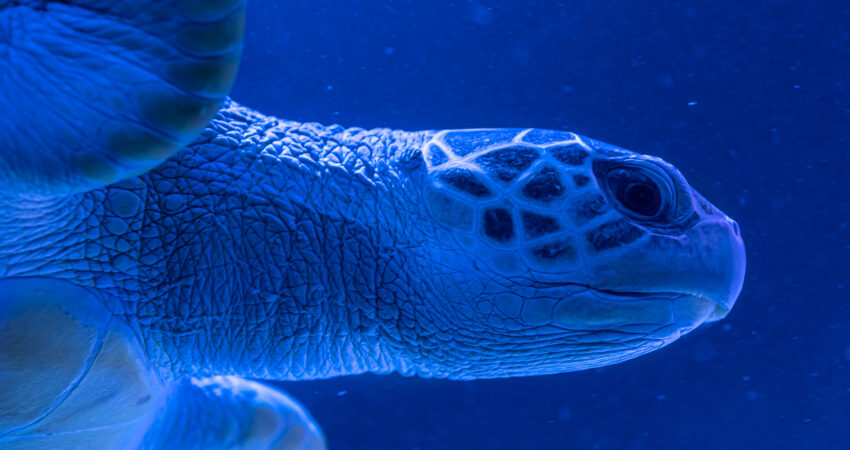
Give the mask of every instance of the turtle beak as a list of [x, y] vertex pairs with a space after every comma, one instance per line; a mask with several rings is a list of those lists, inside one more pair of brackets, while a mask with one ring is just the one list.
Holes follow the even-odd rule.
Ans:
[[591, 268], [596, 277], [595, 288], [620, 292], [664, 292], [686, 296], [687, 300], [677, 307], [677, 317], [682, 317], [686, 327], [691, 328], [703, 322], [720, 320], [727, 315], [736, 302], [743, 283], [746, 259], [743, 244], [737, 224], [721, 213], [712, 215], [700, 221], [679, 236], [653, 235], [645, 243], [627, 250], [614, 259], [603, 260]]
[[716, 269], [716, 275], [721, 281], [715, 284], [716, 288], [706, 293], [706, 297], [716, 304], [714, 312], [707, 318], [706, 322], [716, 321], [726, 317], [734, 305], [741, 291], [744, 279], [746, 263], [745, 249], [738, 224], [727, 216], [721, 220], [709, 222], [708, 226], [719, 227], [724, 230], [718, 233], [722, 238], [714, 240], [717, 250], [714, 254], [720, 256]]

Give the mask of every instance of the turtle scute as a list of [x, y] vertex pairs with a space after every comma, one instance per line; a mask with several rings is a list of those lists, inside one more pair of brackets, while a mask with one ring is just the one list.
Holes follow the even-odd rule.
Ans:
[[523, 211], [521, 215], [523, 227], [528, 238], [535, 238], [558, 231], [561, 228], [556, 219], [552, 217], [527, 211]]
[[475, 162], [492, 177], [505, 182], [511, 182], [517, 178], [530, 167], [533, 162], [539, 158], [540, 152], [537, 148], [530, 146], [524, 146], [518, 145], [492, 150], [476, 158]]
[[544, 167], [539, 171], [532, 175], [522, 189], [522, 194], [525, 199], [543, 203], [548, 203], [565, 195], [567, 191], [557, 170], [551, 167]]
[[515, 235], [514, 223], [511, 213], [507, 209], [500, 207], [495, 208], [489, 208], [484, 211], [482, 224], [484, 235], [499, 243], [506, 243], [512, 241]]
[[456, 189], [467, 194], [477, 198], [486, 198], [492, 196], [491, 190], [469, 169], [454, 167], [438, 174], [438, 178], [442, 181], [452, 186]]

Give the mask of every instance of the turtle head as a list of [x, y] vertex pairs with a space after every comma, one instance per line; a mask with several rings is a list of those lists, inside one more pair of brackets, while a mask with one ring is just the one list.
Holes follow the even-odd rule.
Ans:
[[703, 323], [722, 318], [730, 311], [741, 289], [745, 264], [744, 246], [737, 225], [691, 188], [679, 171], [661, 159], [638, 154], [570, 133], [541, 130], [496, 129], [444, 131], [436, 134], [422, 151], [429, 170], [423, 198], [439, 236], [438, 263], [431, 278], [455, 328], [457, 352], [464, 358], [444, 358], [445, 371], [435, 370], [435, 374], [459, 378], [513, 376], [563, 372], [617, 363], [664, 346]]

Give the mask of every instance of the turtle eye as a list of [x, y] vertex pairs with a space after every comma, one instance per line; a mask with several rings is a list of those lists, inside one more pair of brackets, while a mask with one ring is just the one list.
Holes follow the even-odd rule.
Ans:
[[616, 167], [608, 171], [606, 181], [612, 195], [619, 204], [621, 210], [639, 220], [655, 219], [659, 217], [672, 202], [671, 190], [659, 178], [656, 174], [651, 173], [649, 169], [642, 167]]

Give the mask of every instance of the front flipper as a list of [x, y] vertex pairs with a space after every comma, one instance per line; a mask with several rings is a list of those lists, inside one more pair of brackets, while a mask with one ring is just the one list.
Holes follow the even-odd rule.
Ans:
[[166, 390], [143, 354], [131, 329], [118, 318], [109, 313], [94, 292], [64, 281], [42, 278], [0, 279], [0, 449], [29, 449], [120, 448], [135, 437], [139, 429], [144, 429], [152, 412], [156, 411]]
[[184, 380], [174, 386], [161, 410], [155, 414], [155, 421], [144, 437], [141, 448], [224, 449], [235, 448], [248, 449], [321, 450], [326, 448], [323, 433], [315, 422], [301, 406], [284, 393], [262, 384], [237, 377], [228, 376], [202, 379]]
[[0, 189], [8, 193], [68, 194], [99, 187], [145, 172], [190, 142], [212, 118], [232, 86], [241, 54], [245, 0], [61, 0], [0, 1]]

